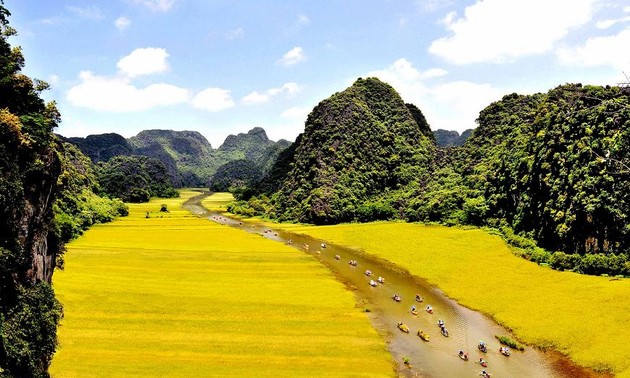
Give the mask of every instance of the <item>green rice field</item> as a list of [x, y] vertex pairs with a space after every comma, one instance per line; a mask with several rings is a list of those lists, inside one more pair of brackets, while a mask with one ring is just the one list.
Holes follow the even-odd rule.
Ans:
[[[181, 203], [197, 193], [184, 191], [181, 198], [130, 205], [130, 215], [110, 223], [96, 226], [68, 245], [65, 270], [56, 272], [52, 283], [66, 311], [59, 330], [59, 347], [50, 369], [52, 377], [198, 377], [209, 376], [234, 377], [395, 377], [394, 366], [384, 341], [371, 326], [368, 318], [355, 304], [355, 298], [329, 271], [311, 256], [284, 245], [194, 216], [180, 208]], [[221, 198], [215, 197], [216, 203], [204, 203], [211, 206], [222, 206]], [[158, 212], [162, 203], [168, 205], [169, 213]]]

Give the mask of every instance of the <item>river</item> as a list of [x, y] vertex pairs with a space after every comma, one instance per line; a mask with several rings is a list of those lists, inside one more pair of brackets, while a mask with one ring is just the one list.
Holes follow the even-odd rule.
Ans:
[[[462, 306], [420, 278], [409, 274], [406, 270], [374, 257], [343, 246], [336, 245], [304, 235], [288, 232], [253, 222], [241, 223], [220, 213], [211, 212], [201, 206], [200, 202], [207, 194], [191, 198], [184, 206], [194, 214], [225, 225], [239, 228], [246, 232], [255, 233], [272, 240], [287, 244], [311, 255], [329, 268], [346, 287], [354, 292], [357, 299], [357, 305], [367, 313], [373, 326], [386, 341], [389, 350], [398, 365], [397, 369], [400, 376], [411, 377], [478, 377], [484, 369], [494, 377], [606, 377], [575, 365], [567, 358], [552, 351], [544, 352], [528, 346], [523, 352], [512, 350], [509, 358], [499, 353], [500, 344], [494, 335], [503, 335], [515, 338], [509, 330], [497, 324], [487, 316]], [[438, 320], [443, 320], [449, 333], [448, 338], [441, 334]], [[421, 329], [430, 336], [430, 341], [423, 341], [415, 333]], [[489, 346], [486, 354], [476, 348], [481, 339]], [[370, 286], [370, 280], [376, 280], [380, 275], [386, 282], [375, 287]], [[409, 327], [410, 333], [401, 332], [396, 325], [401, 321]], [[468, 361], [459, 359], [458, 350], [466, 351], [470, 357]], [[489, 365], [484, 368], [479, 363], [479, 358], [483, 358]], [[418, 314], [412, 315], [410, 306], [417, 306]], [[394, 293], [401, 297], [400, 303], [393, 300]], [[417, 293], [424, 301], [419, 304], [415, 299]], [[430, 304], [434, 314], [429, 314], [425, 309]], [[409, 360], [408, 366], [402, 363], [404, 357]], [[356, 266], [351, 265], [349, 261], [356, 261]], [[367, 270], [372, 272], [371, 276], [366, 275]]]

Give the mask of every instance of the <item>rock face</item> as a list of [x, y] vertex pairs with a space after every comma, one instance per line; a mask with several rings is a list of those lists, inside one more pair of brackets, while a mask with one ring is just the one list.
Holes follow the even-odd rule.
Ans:
[[438, 129], [433, 132], [436, 141], [437, 147], [455, 147], [462, 146], [471, 135], [474, 129], [468, 129], [462, 132], [461, 136], [457, 131], [451, 130]]

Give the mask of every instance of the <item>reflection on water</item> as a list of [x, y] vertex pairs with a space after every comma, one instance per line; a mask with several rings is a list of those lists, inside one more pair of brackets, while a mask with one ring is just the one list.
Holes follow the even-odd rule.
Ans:
[[[484, 369], [495, 377], [580, 377], [601, 376], [582, 369], [556, 353], [545, 353], [528, 347], [524, 352], [513, 351], [508, 358], [499, 353], [500, 345], [494, 335], [512, 335], [509, 331], [495, 323], [486, 316], [461, 306], [424, 281], [391, 264], [342, 246], [338, 246], [300, 234], [270, 229], [263, 225], [249, 222], [245, 225], [222, 214], [209, 212], [191, 200], [186, 207], [194, 213], [219, 223], [240, 228], [247, 232], [259, 234], [269, 239], [288, 244], [313, 256], [333, 271], [339, 280], [356, 293], [359, 305], [368, 313], [373, 325], [386, 341], [390, 351], [399, 365], [399, 373], [404, 376], [441, 377], [478, 377]], [[487, 353], [480, 352], [476, 347], [481, 339], [488, 347]], [[429, 335], [430, 341], [424, 341], [416, 334], [420, 329]], [[449, 337], [443, 336], [438, 325], [439, 320], [443, 321]], [[410, 333], [403, 333], [397, 326], [400, 321], [409, 327]], [[461, 360], [457, 354], [461, 349], [469, 355], [469, 361]], [[482, 367], [479, 362], [480, 357], [487, 361], [487, 367]], [[409, 367], [402, 364], [403, 357], [409, 358]], [[383, 284], [377, 283], [379, 276], [385, 280]], [[400, 302], [393, 300], [394, 295], [400, 296]], [[417, 314], [412, 314], [412, 306], [416, 306]], [[426, 312], [427, 306], [431, 306], [433, 313]], [[416, 294], [422, 298], [422, 302], [416, 301]]]

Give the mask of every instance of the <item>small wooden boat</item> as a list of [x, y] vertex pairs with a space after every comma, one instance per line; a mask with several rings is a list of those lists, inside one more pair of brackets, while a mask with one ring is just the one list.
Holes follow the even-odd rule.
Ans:
[[325, 249], [327, 247], [325, 243], [321, 243], [320, 247], [321, 245], [321, 248]]
[[401, 298], [398, 294], [394, 294], [394, 297], [393, 295], [392, 299], [397, 302], [401, 302]]
[[480, 341], [478, 345], [478, 348], [481, 352], [486, 353], [487, 353], [487, 348], [486, 344], [482, 341]]
[[335, 255], [335, 259], [338, 260], [340, 260], [340, 258], [341, 260], [340, 255]]
[[370, 286], [375, 287], [379, 284], [375, 281], [373, 280], [372, 280], [370, 280]]
[[370, 270], [366, 270], [365, 273], [365, 275], [369, 277], [370, 275], [371, 277], [372, 273]]
[[402, 332], [409, 333], [409, 329], [408, 326], [401, 322], [398, 322], [397, 326]]
[[385, 283], [385, 279], [383, 277], [379, 276], [377, 280], [379, 282], [377, 283], [383, 284]]
[[418, 315], [418, 311], [415, 309], [413, 309], [410, 311], [412, 315], [416, 316]]
[[488, 365], [486, 361], [482, 358], [481, 359], [480, 357], [479, 362], [482, 367], [487, 367]]
[[423, 302], [423, 298], [418, 294], [416, 294], [415, 298], [416, 302], [420, 302], [419, 303]]
[[421, 339], [425, 341], [429, 341], [430, 340], [430, 336], [426, 333], [421, 330], [419, 330], [418, 329], [417, 334]]
[[441, 334], [445, 337], [449, 337], [449, 333], [447, 329], [444, 327], [442, 327], [441, 330]]
[[499, 348], [500, 353], [504, 355], [505, 356], [510, 356], [510, 349], [507, 347], [500, 347], [500, 350]]
[[443, 328], [445, 325], [444, 321], [441, 319], [439, 319], [438, 322], [438, 326], [441, 328]]
[[469, 357], [468, 359], [468, 354], [464, 352], [461, 349], [458, 354], [460, 358], [461, 359], [465, 361], [468, 361]]
[[426, 312], [430, 314], [433, 314], [433, 310], [431, 306], [427, 306], [426, 308]]

